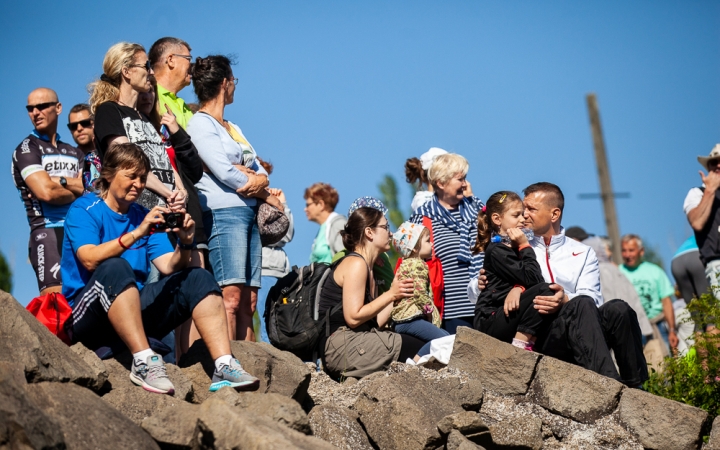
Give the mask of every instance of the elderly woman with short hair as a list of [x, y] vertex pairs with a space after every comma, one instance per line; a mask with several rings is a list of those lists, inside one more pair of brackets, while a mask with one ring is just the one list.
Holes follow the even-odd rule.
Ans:
[[433, 253], [440, 261], [444, 286], [443, 298], [435, 298], [434, 303], [442, 313], [444, 329], [454, 335], [458, 326], [472, 327], [475, 306], [468, 300], [467, 286], [472, 274], [482, 266], [483, 253], [472, 255], [477, 228], [477, 216], [484, 204], [472, 195], [465, 197], [468, 186], [466, 179], [469, 168], [467, 160], [459, 154], [450, 154], [438, 155], [428, 170], [428, 179], [434, 190], [432, 199], [418, 208], [410, 220], [415, 223], [422, 224], [431, 229]]
[[340, 233], [348, 219], [334, 211], [339, 199], [338, 192], [330, 184], [318, 182], [305, 189], [304, 197], [306, 204], [304, 209], [308, 220], [319, 224], [320, 228], [313, 243], [309, 262], [321, 262], [330, 263], [334, 255], [344, 248]]

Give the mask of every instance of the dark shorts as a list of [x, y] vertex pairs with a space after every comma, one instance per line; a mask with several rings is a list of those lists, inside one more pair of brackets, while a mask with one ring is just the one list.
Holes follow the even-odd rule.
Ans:
[[[74, 299], [72, 322], [72, 338], [74, 342], [81, 342], [91, 350], [115, 344], [119, 339], [108, 319], [107, 313], [115, 298], [128, 288], [136, 288], [135, 276], [131, 267], [127, 261], [121, 258], [111, 258], [99, 265], [86, 285]], [[200, 268], [190, 268], [165, 277], [158, 282], [146, 284], [140, 292], [143, 325], [146, 336], [161, 339], [171, 331], [191, 317], [193, 310], [198, 303], [212, 293], [221, 295], [221, 290], [210, 273]]]
[[62, 285], [62, 281], [60, 268], [64, 231], [64, 227], [50, 228], [41, 227], [31, 230], [29, 241], [29, 258], [32, 266], [35, 272], [39, 290], [41, 291], [49, 287]]

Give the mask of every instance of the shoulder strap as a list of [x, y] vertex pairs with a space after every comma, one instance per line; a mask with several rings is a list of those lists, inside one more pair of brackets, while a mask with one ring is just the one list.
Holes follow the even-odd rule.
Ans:
[[[342, 310], [342, 298], [339, 303], [326, 311], [325, 318], [324, 317], [325, 325], [325, 332], [326, 337], [330, 337], [330, 317], [338, 312]], [[332, 272], [338, 266], [341, 261], [350, 256], [359, 257], [365, 261], [364, 257], [358, 253], [354, 252], [350, 252], [340, 259], [334, 263], [331, 267]], [[370, 297], [369, 287], [371, 274], [369, 267], [367, 267], [368, 271], [368, 278], [366, 282], [366, 299]]]

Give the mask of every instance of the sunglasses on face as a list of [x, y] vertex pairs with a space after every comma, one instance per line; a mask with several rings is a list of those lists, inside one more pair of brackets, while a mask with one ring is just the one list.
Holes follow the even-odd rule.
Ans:
[[32, 113], [34, 109], [38, 108], [38, 111], [41, 111], [58, 104], [58, 102], [45, 102], [47, 103], [43, 103], [34, 105], [26, 105], [26, 109], [28, 113]]
[[73, 132], [77, 130], [78, 126], [82, 126], [84, 128], [88, 128], [92, 127], [93, 123], [92, 119], [87, 119], [76, 122], [72, 122], [67, 124], [68, 127], [71, 132]]
[[149, 73], [151, 69], [151, 65], [148, 59], [145, 64], [133, 64], [128, 67], [138, 67], [143, 68]]

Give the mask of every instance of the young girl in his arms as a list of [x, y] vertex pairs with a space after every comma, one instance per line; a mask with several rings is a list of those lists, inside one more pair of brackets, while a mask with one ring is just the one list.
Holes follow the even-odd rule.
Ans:
[[448, 332], [440, 328], [441, 318], [433, 303], [432, 294], [429, 281], [429, 271], [425, 260], [432, 256], [432, 248], [429, 231], [422, 225], [409, 222], [404, 222], [393, 235], [393, 242], [395, 247], [402, 256], [403, 260], [396, 274], [400, 280], [409, 278], [414, 280], [414, 296], [401, 300], [395, 304], [391, 314], [391, 318], [396, 332], [412, 336], [427, 342], [433, 339], [440, 338], [448, 335]]
[[[541, 314], [534, 308], [533, 299], [538, 296], [555, 294], [545, 282], [534, 252], [523, 229], [525, 223], [523, 203], [516, 193], [509, 191], [501, 191], [491, 195], [478, 218], [478, 234], [474, 252], [485, 252], [484, 267], [487, 278], [487, 285], [478, 298], [475, 309], [474, 328], [498, 339], [527, 350], [533, 350], [537, 337], [545, 331], [550, 321], [556, 315]], [[507, 298], [513, 287], [520, 287], [523, 291], [519, 298]], [[494, 235], [501, 238], [492, 239]]]

